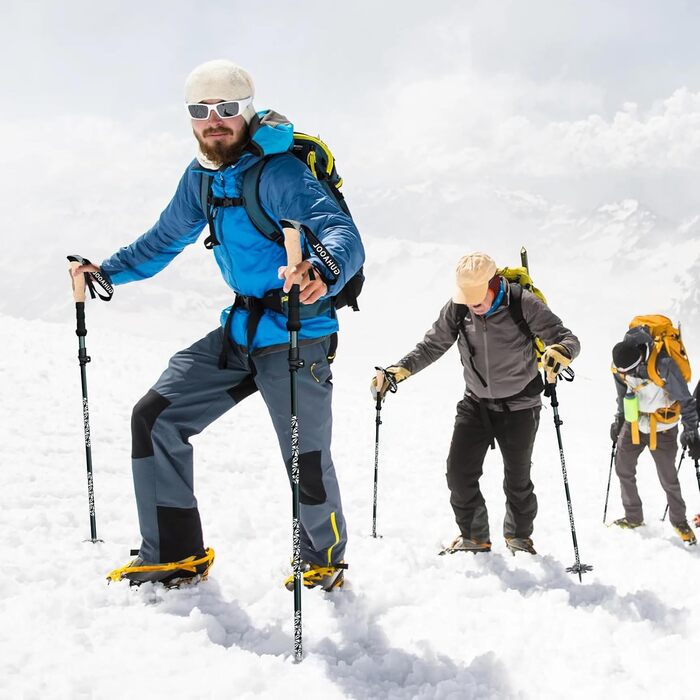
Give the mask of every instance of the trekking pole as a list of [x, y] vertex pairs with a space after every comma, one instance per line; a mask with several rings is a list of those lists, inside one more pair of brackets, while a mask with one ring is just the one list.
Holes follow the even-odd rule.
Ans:
[[[700, 460], [695, 458], [694, 463], [695, 468], [697, 483], [698, 481], [698, 487], [700, 491]], [[694, 517], [693, 523], [696, 527], [700, 527], [700, 513]]]
[[[680, 459], [678, 464], [676, 473], [678, 478], [680, 470], [682, 464], [686, 454], [686, 448], [683, 448]], [[664, 522], [669, 509], [668, 501], [667, 502], [661, 521]], [[699, 487], [700, 485], [700, 478], [699, 480]]]
[[[301, 562], [300, 504], [299, 443], [299, 434], [297, 412], [297, 371], [304, 366], [304, 361], [299, 358], [298, 332], [301, 328], [299, 312], [299, 297], [300, 289], [298, 284], [293, 284], [288, 295], [288, 313], [287, 328], [289, 332], [289, 350], [288, 359], [290, 375], [291, 414], [290, 418], [291, 436], [292, 517], [293, 553], [292, 559], [294, 580], [293, 588], [294, 602], [294, 660], [299, 663], [302, 658], [302, 621], [301, 598], [302, 579]], [[283, 230], [285, 247], [287, 255], [287, 266], [298, 265], [302, 260], [299, 231], [295, 228], [285, 226]]]
[[616, 451], [617, 444], [615, 440], [612, 447], [610, 463], [607, 485], [605, 501], [603, 519], [603, 525], [606, 521], [609, 495], [611, 483], [611, 478], [612, 472]]
[[558, 406], [559, 406], [555, 384], [545, 381], [545, 396], [549, 396], [554, 416], [554, 423], [556, 431], [565, 490], [569, 518], [575, 557], [575, 563], [571, 567], [567, 567], [566, 572], [571, 573], [578, 574], [579, 580], [582, 581], [582, 573], [589, 572], [594, 568], [590, 565], [580, 563], [579, 553], [569, 487], [560, 427], [563, 423], [559, 417]]
[[381, 418], [381, 410], [383, 398], [381, 390], [385, 381], [388, 383], [388, 391], [395, 394], [397, 390], [397, 384], [395, 376], [382, 367], [375, 367], [377, 388], [375, 428], [375, 451], [374, 474], [373, 504], [372, 535], [373, 539], [377, 537], [376, 527], [377, 515], [378, 476], [379, 436], [379, 430], [382, 423]]
[[[76, 311], [76, 332], [79, 342], [78, 360], [80, 365], [82, 394], [84, 439], [87, 469], [88, 496], [90, 527], [90, 541], [94, 543], [102, 541], [97, 536], [91, 444], [86, 366], [91, 360], [86, 350], [85, 339], [87, 332], [85, 321], [85, 301], [86, 273], [73, 277], [73, 270], [81, 265], [89, 262], [79, 256], [67, 256], [70, 263], [70, 274]], [[90, 292], [94, 299], [94, 290], [90, 284]]]

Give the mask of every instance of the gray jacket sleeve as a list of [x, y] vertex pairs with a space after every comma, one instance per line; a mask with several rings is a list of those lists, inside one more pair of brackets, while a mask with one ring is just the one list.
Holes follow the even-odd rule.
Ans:
[[681, 418], [684, 430], [697, 430], [698, 426], [698, 416], [695, 398], [691, 394], [679, 368], [672, 358], [664, 353], [659, 356], [657, 360], [656, 367], [658, 373], [665, 381], [664, 389], [668, 394], [672, 401], [679, 401], [681, 408]]
[[459, 321], [458, 306], [450, 300], [441, 310], [438, 318], [422, 340], [416, 347], [396, 364], [407, 369], [413, 374], [417, 373], [440, 358], [455, 342], [458, 336], [458, 329]]
[[613, 375], [613, 377], [617, 394], [617, 398], [616, 400], [617, 406], [616, 417], [624, 416], [624, 407], [623, 403], [624, 397], [627, 392], [627, 386], [617, 375]]
[[521, 300], [523, 316], [531, 331], [540, 338], [546, 345], [559, 344], [565, 347], [572, 360], [580, 353], [580, 343], [577, 337], [567, 328], [563, 324], [561, 320], [551, 309], [532, 293], [523, 288]]

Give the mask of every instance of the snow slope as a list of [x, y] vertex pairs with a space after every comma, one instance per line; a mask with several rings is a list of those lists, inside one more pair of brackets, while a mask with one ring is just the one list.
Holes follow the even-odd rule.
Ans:
[[[608, 427], [615, 404], [608, 355], [633, 312], [674, 310], [674, 276], [698, 259], [697, 245], [689, 238], [687, 251], [661, 250], [655, 275], [637, 289], [637, 308], [608, 293], [634, 284], [637, 273], [616, 270], [614, 254], [625, 240], [607, 232], [612, 247], [592, 253], [583, 241], [570, 243], [562, 270], [562, 250], [548, 249], [546, 233], [530, 247], [530, 263], [553, 308], [583, 340], [577, 382], [559, 388], [564, 445], [582, 561], [596, 567], [581, 583], [564, 571], [574, 560], [551, 410], [544, 410], [532, 468], [540, 505], [534, 536], [540, 556], [509, 556], [499, 536], [503, 514], [502, 467], [497, 452], [488, 454], [482, 486], [490, 509], [494, 550], [490, 555], [437, 557], [436, 552], [456, 535], [443, 474], [455, 405], [464, 386], [455, 350], [401, 387], [385, 404], [381, 431], [378, 540], [370, 536], [375, 413], [367, 388], [374, 364], [390, 364], [414, 346], [450, 293], [451, 270], [464, 247], [486, 247], [484, 238], [446, 245], [368, 238], [367, 287], [360, 314], [345, 313], [336, 367], [334, 452], [349, 526], [348, 585], [334, 594], [303, 592], [305, 661], [292, 663], [292, 597], [282, 586], [291, 550], [290, 496], [270, 422], [260, 398], [254, 395], [196, 439], [196, 484], [207, 544], [217, 551], [209, 582], [189, 590], [163, 591], [150, 586], [105, 585], [105, 573], [126, 561], [138, 538], [129, 464], [130, 408], [155, 380], [171, 354], [211, 329], [228, 297], [203, 258], [194, 256], [151, 282], [119, 288], [111, 304], [88, 304], [88, 367], [98, 532], [104, 543], [83, 542], [89, 536], [77, 344], [68, 288], [55, 290], [49, 312], [31, 320], [2, 315], [5, 361], [0, 364], [1, 408], [0, 524], [6, 573], [0, 580], [0, 698], [171, 697], [182, 694], [205, 698], [472, 698], [697, 697], [693, 652], [700, 643], [699, 549], [685, 549], [666, 523], [659, 522], [665, 503], [648, 454], [640, 461], [639, 480], [648, 527], [631, 533], [605, 528], [601, 521], [610, 454]], [[690, 514], [700, 510], [696, 479], [687, 462], [680, 476]], [[600, 294], [573, 279], [570, 268], [588, 265]], [[504, 264], [518, 255], [509, 242], [493, 241], [491, 250]], [[608, 519], [620, 516], [619, 490], [614, 477]], [[698, 339], [689, 328], [691, 359]]]

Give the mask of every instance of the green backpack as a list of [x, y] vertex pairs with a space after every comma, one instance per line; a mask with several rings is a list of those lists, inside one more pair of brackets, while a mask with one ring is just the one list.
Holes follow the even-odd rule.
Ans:
[[524, 288], [539, 298], [543, 303], [548, 304], [544, 295], [535, 285], [525, 264], [520, 267], [506, 267], [497, 270], [497, 274], [502, 275], [510, 284], [510, 299], [509, 310], [514, 321], [525, 335], [532, 340], [539, 365], [545, 346], [544, 342], [532, 332], [523, 316], [521, 297]]

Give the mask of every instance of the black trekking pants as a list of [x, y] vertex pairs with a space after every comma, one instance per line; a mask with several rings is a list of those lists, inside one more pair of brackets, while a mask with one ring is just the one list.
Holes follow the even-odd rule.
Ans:
[[539, 423], [540, 406], [516, 411], [503, 411], [487, 410], [488, 420], [484, 421], [478, 401], [465, 397], [457, 405], [457, 414], [447, 464], [447, 483], [451, 493], [450, 501], [462, 536], [482, 542], [490, 541], [487, 509], [479, 485], [486, 453], [495, 437], [504, 460], [504, 479], [503, 486], [506, 497], [506, 513], [503, 526], [504, 537], [529, 537], [533, 530], [533, 522], [537, 512], [537, 501], [530, 476], [532, 451]]

